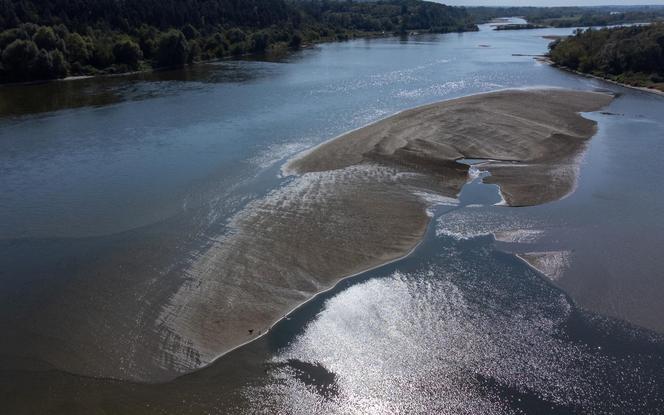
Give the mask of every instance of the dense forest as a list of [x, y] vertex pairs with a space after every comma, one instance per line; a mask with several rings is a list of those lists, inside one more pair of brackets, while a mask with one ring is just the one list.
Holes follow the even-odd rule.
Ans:
[[664, 91], [664, 22], [656, 24], [595, 30], [591, 29], [576, 31], [573, 36], [553, 42], [550, 46], [550, 58], [554, 63], [574, 70], [599, 76], [636, 86], [653, 87]]
[[520, 16], [527, 20], [530, 24], [554, 27], [581, 27], [615, 25], [642, 22], [650, 22], [664, 19], [664, 6], [599, 6], [595, 7], [478, 7], [468, 8], [468, 12], [479, 22], [487, 22], [494, 18], [503, 17]]
[[412, 31], [444, 32], [477, 30], [465, 9], [417, 0], [389, 0], [374, 2], [311, 0], [290, 1], [282, 0], [0, 0], [0, 83], [60, 78], [68, 76], [126, 72], [161, 67], [171, 67], [202, 60], [216, 59], [228, 56], [299, 48], [302, 44], [328, 40], [341, 40], [370, 33], [402, 33]]

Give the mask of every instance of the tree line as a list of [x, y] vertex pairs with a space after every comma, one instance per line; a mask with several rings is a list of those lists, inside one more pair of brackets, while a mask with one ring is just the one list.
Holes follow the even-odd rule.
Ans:
[[288, 1], [284, 0], [0, 0], [0, 83], [61, 78], [68, 76], [120, 73], [153, 68], [178, 66], [198, 61], [216, 59], [229, 56], [299, 48], [302, 44], [328, 40], [340, 40], [369, 33], [401, 33], [409, 31], [450, 32], [477, 29], [465, 9], [417, 0], [389, 0], [374, 2], [315, 0]]
[[600, 29], [577, 30], [574, 35], [551, 43], [549, 55], [551, 60], [557, 64], [578, 71], [595, 75], [638, 86], [655, 87], [664, 91], [664, 22], [647, 25]]
[[531, 24], [553, 27], [582, 27], [616, 25], [631, 23], [650, 22], [664, 19], [664, 6], [647, 5], [643, 6], [605, 6], [583, 7], [471, 7], [466, 10], [479, 22], [487, 22], [494, 18], [520, 16]]

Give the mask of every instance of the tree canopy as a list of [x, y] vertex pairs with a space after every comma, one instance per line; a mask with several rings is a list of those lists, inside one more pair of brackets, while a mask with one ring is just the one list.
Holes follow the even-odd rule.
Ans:
[[582, 72], [596, 75], [639, 86], [652, 86], [664, 90], [664, 23], [648, 25], [612, 28], [596, 30], [592, 29], [576, 31], [573, 36], [554, 42], [550, 45], [550, 57], [554, 63]]
[[446, 32], [477, 30], [465, 9], [420, 0], [388, 0], [373, 2], [318, 0], [287, 1], [283, 0], [0, 0], [0, 82], [9, 82], [59, 78], [66, 76], [124, 72], [155, 67], [167, 67], [228, 56], [299, 47], [303, 44], [328, 40], [340, 40], [369, 33], [390, 33], [412, 31]]
[[635, 6], [601, 6], [579, 7], [471, 7], [466, 10], [479, 22], [487, 22], [494, 18], [519, 16], [525, 19], [528, 23], [540, 26], [561, 27], [581, 27], [615, 25], [630, 23], [650, 22], [664, 19], [664, 6], [650, 5], [639, 5]]

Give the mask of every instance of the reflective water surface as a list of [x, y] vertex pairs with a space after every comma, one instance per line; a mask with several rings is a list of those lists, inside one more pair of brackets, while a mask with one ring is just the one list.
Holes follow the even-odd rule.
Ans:
[[[374, 39], [321, 45], [276, 62], [230, 61], [153, 74], [0, 88], [0, 327], [7, 336], [0, 342], [2, 406], [14, 413], [225, 413], [231, 410], [272, 413], [658, 413], [664, 405], [663, 275], [658, 247], [664, 246], [664, 192], [659, 192], [664, 141], [664, 98], [560, 72], [529, 57], [545, 52], [548, 41], [540, 36], [570, 33], [571, 28], [492, 32], [485, 26], [477, 33]], [[109, 365], [122, 365], [129, 345], [151, 328], [162, 303], [187, 279], [182, 271], [226, 233], [228, 219], [251, 201], [288, 182], [278, 174], [283, 161], [310, 146], [408, 107], [483, 91], [540, 86], [613, 91], [620, 94], [605, 112], [589, 114], [600, 126], [584, 157], [577, 191], [561, 201], [530, 208], [500, 208], [496, 186], [467, 184], [454, 206], [438, 206], [423, 244], [409, 257], [345, 281], [290, 314], [263, 337], [224, 356], [210, 366], [170, 382], [153, 385], [94, 378], [59, 370], [62, 363], [87, 373], [100, 363], [77, 360], [77, 344], [105, 349]], [[537, 273], [512, 253], [540, 266], [546, 276]], [[150, 291], [150, 304], [139, 294]]]

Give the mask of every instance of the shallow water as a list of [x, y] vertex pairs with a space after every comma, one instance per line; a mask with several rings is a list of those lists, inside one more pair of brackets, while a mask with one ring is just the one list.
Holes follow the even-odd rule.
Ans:
[[[37, 394], [41, 412], [82, 413], [120, 410], [126, 413], [221, 411], [234, 405], [253, 411], [312, 412], [411, 412], [440, 413], [585, 412], [656, 413], [662, 405], [664, 340], [653, 332], [578, 309], [565, 294], [507, 252], [564, 252], [550, 274], [585, 307], [612, 316], [628, 315], [641, 326], [657, 329], [661, 325], [663, 281], [657, 247], [664, 246], [664, 193], [660, 191], [664, 102], [663, 98], [567, 74], [523, 56], [544, 53], [547, 42], [541, 35], [570, 33], [571, 29], [492, 32], [486, 26], [478, 33], [376, 39], [321, 45], [278, 62], [232, 61], [157, 74], [0, 88], [0, 236], [0, 327], [10, 336], [2, 341], [4, 405], [18, 411], [31, 409]], [[530, 208], [499, 208], [495, 186], [472, 183], [461, 192], [459, 206], [440, 206], [424, 241], [411, 257], [345, 281], [280, 322], [265, 337], [218, 360], [208, 368], [166, 384], [152, 386], [81, 378], [60, 372], [25, 372], [25, 367], [44, 369], [44, 349], [61, 348], [76, 360], [71, 343], [114, 344], [108, 365], [124, 364], [128, 346], [153, 325], [150, 317], [184, 280], [183, 271], [227, 232], [227, 220], [249, 203], [288, 181], [277, 174], [284, 159], [327, 139], [403, 109], [430, 102], [502, 88], [541, 86], [613, 90], [621, 94], [604, 113], [587, 115], [600, 124], [583, 161], [577, 192], [558, 202]], [[575, 277], [595, 275], [586, 286], [573, 283]], [[155, 304], [146, 307], [140, 293], [150, 291]], [[104, 314], [108, 308], [126, 311], [124, 315]], [[81, 362], [80, 371], [98, 362]], [[113, 327], [130, 327], [121, 334]]]

